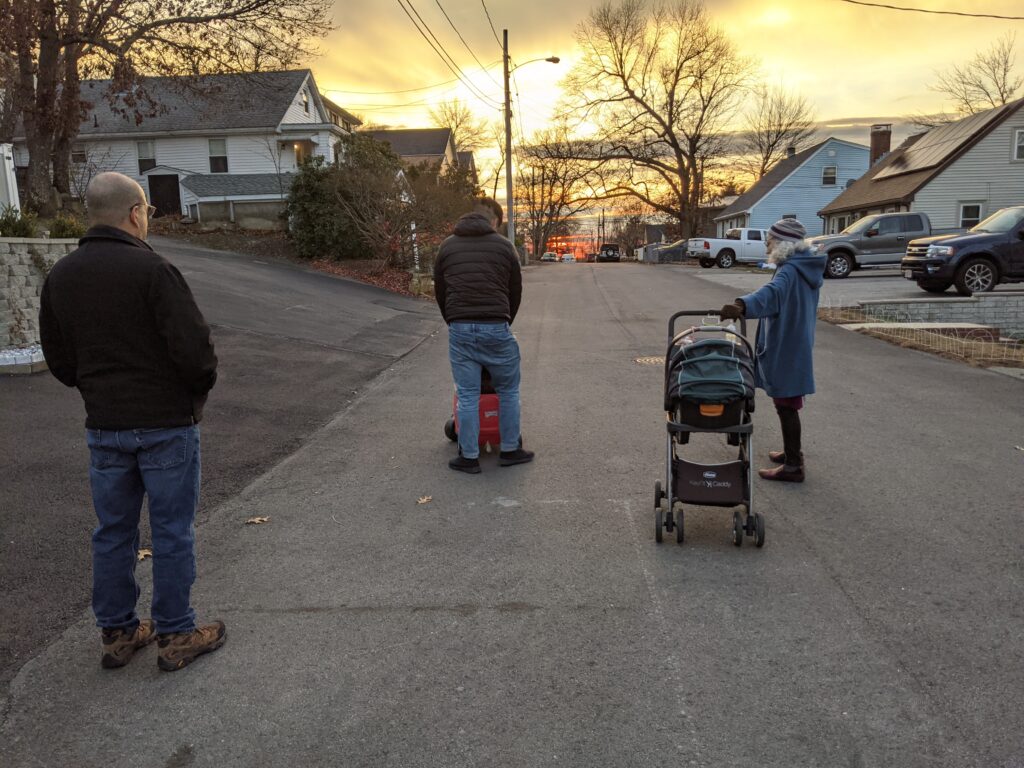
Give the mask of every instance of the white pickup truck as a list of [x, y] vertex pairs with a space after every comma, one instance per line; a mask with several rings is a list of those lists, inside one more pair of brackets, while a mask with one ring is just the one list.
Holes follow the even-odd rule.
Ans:
[[759, 263], [767, 259], [765, 246], [766, 230], [742, 228], [735, 228], [727, 231], [724, 238], [694, 238], [687, 241], [687, 251], [689, 256], [697, 259], [702, 267], [711, 267], [716, 265], [721, 268], [730, 268], [737, 262], [750, 262]]

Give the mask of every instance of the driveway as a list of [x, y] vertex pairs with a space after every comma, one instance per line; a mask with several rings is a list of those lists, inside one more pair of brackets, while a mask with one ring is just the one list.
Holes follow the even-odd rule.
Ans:
[[[263, 472], [294, 452], [308, 437], [359, 396], [367, 382], [400, 359], [442, 324], [433, 303], [401, 297], [377, 288], [279, 263], [192, 247], [157, 237], [152, 244], [183, 271], [212, 330], [219, 361], [219, 378], [206, 409], [203, 424], [203, 482], [199, 539], [212, 510], [233, 496]], [[89, 600], [90, 559], [89, 536], [95, 524], [88, 487], [88, 455], [84, 440], [84, 412], [79, 395], [46, 374], [0, 377], [0, 467], [0, 616], [0, 692], [22, 664], [80, 617]]]
[[[202, 617], [224, 617], [229, 631], [225, 648], [173, 676], [157, 672], [152, 648], [116, 674], [96, 664], [96, 632], [86, 611], [22, 667], [12, 683], [0, 729], [0, 761], [5, 765], [106, 765], [112, 756], [141, 755], [156, 765], [453, 766], [897, 766], [904, 768], [1020, 765], [1024, 759], [1024, 615], [1020, 610], [1022, 530], [1011, 511], [1019, 508], [1022, 382], [820, 324], [816, 352], [819, 392], [804, 411], [808, 482], [798, 487], [756, 482], [755, 504], [769, 519], [766, 547], [732, 546], [728, 510], [689, 508], [686, 546], [653, 543], [653, 482], [664, 475], [665, 441], [661, 368], [636, 359], [664, 353], [667, 317], [676, 309], [715, 309], [736, 294], [690, 272], [623, 263], [528, 269], [518, 333], [524, 360], [524, 435], [539, 457], [530, 465], [502, 468], [486, 454], [480, 476], [455, 475], [444, 466], [456, 449], [442, 436], [451, 392], [443, 332], [395, 362], [334, 419], [216, 508], [202, 528], [197, 605]], [[757, 458], [780, 444], [776, 418], [762, 395], [754, 418]], [[699, 434], [684, 450], [692, 459], [716, 463], [732, 456], [725, 441]], [[271, 517], [266, 525], [244, 526], [251, 514]]]

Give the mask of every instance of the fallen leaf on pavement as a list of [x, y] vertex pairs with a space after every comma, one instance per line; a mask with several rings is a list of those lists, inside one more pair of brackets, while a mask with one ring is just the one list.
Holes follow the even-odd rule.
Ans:
[[1020, 451], [1024, 451], [1024, 446], [1015, 446], [1016, 450]]
[[152, 557], [152, 552], [151, 548], [140, 548], [137, 553], [137, 560], [140, 562], [148, 558]]
[[432, 496], [422, 496], [424, 497], [420, 497], [417, 501], [417, 504], [421, 504], [420, 505], [428, 503], [432, 501]]
[[245, 522], [246, 525], [258, 525], [263, 524], [269, 522], [270, 518], [265, 516], [259, 516], [248, 518]]

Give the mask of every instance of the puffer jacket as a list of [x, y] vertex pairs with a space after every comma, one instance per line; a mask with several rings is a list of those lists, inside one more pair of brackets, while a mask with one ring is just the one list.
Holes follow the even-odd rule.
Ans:
[[446, 322], [513, 322], [520, 306], [522, 287], [522, 276], [517, 254], [510, 241], [496, 232], [483, 214], [471, 213], [461, 217], [454, 228], [454, 233], [441, 244], [434, 266], [434, 284], [436, 301]]

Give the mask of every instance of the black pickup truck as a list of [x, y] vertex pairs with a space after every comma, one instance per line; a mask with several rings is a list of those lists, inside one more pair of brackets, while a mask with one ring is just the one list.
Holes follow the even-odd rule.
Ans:
[[1000, 283], [1024, 282], [1024, 206], [1015, 206], [999, 210], [965, 233], [915, 239], [908, 244], [906, 255], [901, 262], [901, 269], [905, 278], [916, 282], [921, 289], [932, 293], [943, 293], [953, 284], [960, 295], [966, 296], [991, 290]]

